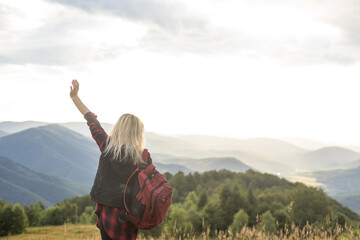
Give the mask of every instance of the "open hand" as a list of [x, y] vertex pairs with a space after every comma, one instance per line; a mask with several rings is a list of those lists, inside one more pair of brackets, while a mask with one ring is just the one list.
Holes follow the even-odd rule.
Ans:
[[78, 96], [79, 86], [79, 84], [77, 80], [75, 79], [76, 80], [72, 80], [72, 86], [70, 86], [70, 97], [73, 98]]

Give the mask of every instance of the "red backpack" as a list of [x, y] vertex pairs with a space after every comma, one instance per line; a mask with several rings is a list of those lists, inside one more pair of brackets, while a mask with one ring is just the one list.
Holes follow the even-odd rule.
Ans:
[[[161, 173], [156, 170], [149, 153], [147, 149], [144, 149], [142, 158], [145, 163], [141, 164], [131, 175], [127, 181], [124, 191], [124, 197], [123, 195], [125, 210], [122, 216], [119, 216], [121, 222], [124, 222], [124, 217], [140, 229], [150, 229], [155, 227], [161, 223], [164, 219], [170, 206], [172, 198], [172, 189], [169, 185], [165, 177]], [[126, 203], [127, 188], [131, 179], [137, 174], [138, 178], [131, 181], [135, 181], [135, 187], [131, 192], [131, 200], [129, 204]]]

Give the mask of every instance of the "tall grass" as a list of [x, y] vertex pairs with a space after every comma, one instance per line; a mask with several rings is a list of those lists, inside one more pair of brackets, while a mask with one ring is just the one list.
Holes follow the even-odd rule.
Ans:
[[[157, 239], [165, 240], [169, 239], [188, 240], [215, 240], [222, 239], [231, 240], [236, 239], [249, 240], [256, 239], [267, 240], [312, 239], [323, 239], [330, 240], [349, 239], [360, 240], [360, 227], [358, 222], [355, 229], [346, 223], [342, 226], [337, 222], [333, 222], [329, 216], [326, 219], [324, 223], [319, 225], [315, 224], [312, 225], [307, 221], [303, 227], [296, 226], [295, 222], [291, 222], [291, 224], [285, 224], [283, 229], [279, 228], [278, 222], [275, 222], [278, 230], [273, 232], [266, 231], [265, 225], [261, 225], [262, 217], [259, 213], [256, 217], [257, 224], [251, 227], [243, 226], [240, 231], [233, 232], [230, 227], [227, 231], [211, 231], [210, 226], [205, 224], [204, 217], [202, 223], [202, 234], [197, 234], [193, 231], [184, 231], [176, 226], [176, 220], [173, 227], [166, 226], [165, 224], [160, 237], [153, 237], [146, 233], [140, 232], [137, 239]], [[293, 200], [288, 207], [288, 213], [292, 212]]]
[[331, 228], [328, 228], [324, 225], [317, 226], [311, 225], [308, 223], [302, 228], [300, 228], [293, 223], [285, 227], [285, 231], [282, 230], [272, 233], [267, 232], [265, 228], [260, 228], [257, 226], [249, 227], [245, 226], [238, 232], [232, 232], [231, 229], [224, 231], [216, 231], [212, 234], [209, 226], [205, 227], [200, 235], [193, 232], [180, 234], [183, 231], [175, 226], [171, 229], [164, 227], [160, 237], [154, 237], [140, 233], [138, 239], [144, 240], [147, 239], [153, 239], [166, 240], [170, 239], [187, 240], [211, 240], [224, 239], [228, 240], [237, 239], [249, 240], [256, 239], [268, 240], [297, 239], [326, 239], [330, 240], [349, 239], [360, 239], [360, 234], [358, 226], [355, 230], [350, 226], [346, 225], [343, 227], [338, 224]]
[[[360, 239], [360, 231], [358, 225], [355, 229], [347, 224], [343, 227], [337, 224], [331, 228], [325, 224], [319, 226], [311, 225], [308, 223], [302, 228], [300, 228], [293, 223], [286, 226], [285, 231], [281, 230], [273, 233], [268, 233], [264, 227], [259, 229], [259, 225], [251, 227], [244, 226], [239, 232], [232, 232], [231, 229], [224, 231], [212, 231], [209, 226], [203, 226], [203, 230], [201, 234], [196, 234], [195, 232], [183, 233], [183, 229], [177, 228], [175, 223], [171, 228], [165, 226], [159, 237], [154, 237], [145, 232], [140, 231], [138, 235], [138, 239], [143, 240], [168, 240], [172, 239], [181, 240], [231, 240], [236, 239], [251, 240], [255, 239], [268, 240], [280, 240], [284, 239], [288, 240], [301, 239], [312, 239], [316, 240], [320, 239], [333, 240], [349, 239], [353, 240]], [[36, 227], [28, 228], [24, 234], [17, 235], [0, 238], [2, 240], [25, 240], [44, 239], [65, 240], [84, 239], [101, 240], [99, 232], [95, 225], [87, 225], [65, 224], [62, 226], [54, 226]]]

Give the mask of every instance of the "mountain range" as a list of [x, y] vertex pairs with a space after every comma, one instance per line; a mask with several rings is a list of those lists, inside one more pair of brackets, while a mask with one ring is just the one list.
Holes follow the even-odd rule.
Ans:
[[360, 214], [360, 194], [350, 194], [346, 195], [334, 196], [335, 199], [345, 206], [349, 207], [352, 210]]
[[0, 155], [12, 159], [26, 167], [39, 172], [52, 174], [64, 177], [83, 184], [91, 184], [94, 178], [98, 163], [99, 152], [96, 148], [96, 144], [90, 139], [59, 125], [47, 125], [28, 129], [0, 138]]
[[47, 206], [52, 205], [66, 198], [73, 197], [79, 195], [89, 193], [90, 186], [74, 182], [67, 179], [34, 171], [23, 166], [8, 158], [0, 156], [0, 198], [6, 201], [25, 203], [29, 203], [37, 201], [43, 201]]
[[29, 121], [19, 122], [3, 121], [5, 122], [0, 122], [0, 131], [4, 131], [9, 134], [19, 132], [28, 129], [41, 126], [42, 126], [50, 124], [45, 122]]
[[337, 196], [346, 195], [350, 193], [360, 193], [360, 166], [350, 169], [346, 169], [340, 170], [342, 169], [327, 171], [318, 171], [310, 173], [309, 174], [317, 179], [317, 181], [322, 183], [326, 186], [325, 189], [328, 194], [332, 196]]
[[220, 170], [224, 169], [241, 172], [244, 172], [252, 168], [237, 159], [232, 157], [212, 158], [195, 159], [191, 158], [185, 158], [174, 157], [164, 160], [161, 161], [170, 164], [178, 164], [184, 166], [185, 166], [193, 171], [201, 172], [205, 171], [216, 170]]
[[[241, 139], [194, 135], [178, 136], [164, 136], [146, 131], [146, 144], [159, 171], [163, 172], [168, 171], [174, 174], [179, 171], [186, 173], [197, 171], [217, 170], [224, 169], [243, 172], [249, 169], [280, 175], [284, 177], [314, 173], [311, 177], [316, 178], [317, 183], [323, 183], [326, 187], [326, 191], [331, 195], [339, 198], [347, 194], [359, 194], [360, 190], [356, 187], [350, 170], [360, 165], [360, 154], [355, 151], [343, 147], [333, 146], [313, 150], [309, 150], [281, 140], [267, 138]], [[51, 124], [31, 121], [29, 122], [0, 122], [0, 135], [0, 155], [9, 158], [34, 171], [63, 177], [82, 184], [91, 185], [96, 171], [98, 158], [100, 153], [96, 144], [90, 137], [90, 133], [86, 123], [70, 122], [72, 123]], [[107, 132], [113, 125], [104, 123], [102, 125]], [[334, 177], [338, 175], [338, 179], [324, 178], [324, 175]], [[344, 189], [339, 194], [332, 189]], [[334, 172], [321, 173], [320, 170], [329, 170]]]
[[353, 167], [355, 162], [360, 159], [360, 153], [352, 151], [352, 150], [335, 146], [326, 147], [313, 151], [306, 153], [301, 156], [301, 161], [298, 162], [297, 165], [298, 168], [310, 170], [327, 169], [349, 168]]

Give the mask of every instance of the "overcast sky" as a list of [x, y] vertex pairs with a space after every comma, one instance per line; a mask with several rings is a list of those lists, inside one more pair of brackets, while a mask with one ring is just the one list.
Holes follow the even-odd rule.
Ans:
[[0, 0], [0, 121], [20, 121], [29, 120], [55, 122], [84, 121], [69, 98], [69, 86], [75, 77], [80, 83], [80, 97], [90, 109], [97, 114], [100, 121], [114, 123], [122, 113], [130, 112], [139, 116], [144, 123], [146, 130], [163, 134], [200, 134], [239, 137], [298, 137], [333, 142], [360, 144], [360, 2], [356, 0], [334, 1], [284, 0], [104, 0]]

